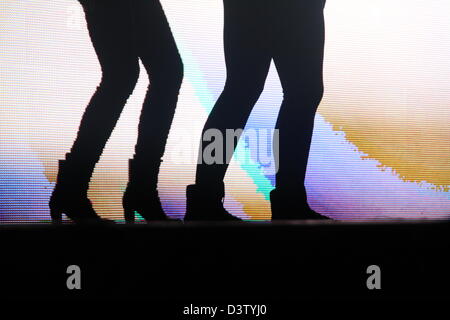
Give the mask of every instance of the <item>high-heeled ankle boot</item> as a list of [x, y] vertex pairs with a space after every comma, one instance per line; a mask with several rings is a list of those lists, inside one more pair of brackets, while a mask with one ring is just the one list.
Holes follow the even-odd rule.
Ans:
[[223, 199], [225, 195], [223, 182], [220, 186], [215, 187], [201, 187], [197, 185], [189, 185], [187, 188], [187, 199], [186, 214], [184, 220], [187, 221], [240, 221], [242, 220], [230, 214], [223, 206]]
[[136, 213], [140, 214], [147, 222], [154, 221], [167, 221], [171, 220], [165, 214], [161, 204], [157, 189], [157, 177], [161, 161], [155, 164], [146, 164], [142, 161], [138, 162], [135, 158], [129, 160], [129, 181], [123, 198], [124, 218], [127, 223], [134, 223]]
[[270, 196], [272, 215], [272, 220], [324, 220], [329, 218], [314, 211], [310, 208], [307, 202], [306, 191], [304, 187], [299, 189], [277, 188], [270, 192]]
[[49, 203], [51, 218], [54, 223], [58, 223], [62, 222], [62, 215], [63, 213], [70, 219], [77, 223], [88, 223], [111, 222], [98, 216], [92, 206], [91, 202], [87, 196], [87, 192], [89, 185], [90, 176], [93, 168], [87, 168], [73, 162], [68, 152], [64, 160], [59, 160], [59, 166], [56, 184]]

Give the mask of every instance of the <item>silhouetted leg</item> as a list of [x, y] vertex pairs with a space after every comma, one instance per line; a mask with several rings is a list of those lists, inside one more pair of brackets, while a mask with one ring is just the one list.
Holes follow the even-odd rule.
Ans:
[[157, 172], [163, 154], [175, 111], [183, 76], [183, 65], [167, 19], [159, 0], [133, 0], [134, 33], [137, 50], [149, 76], [150, 82], [140, 118], [138, 139], [135, 150], [136, 162], [144, 162], [143, 166], [137, 165], [137, 168], [142, 167], [149, 173], [146, 178], [152, 180], [147, 182], [156, 187]]
[[292, 0], [280, 0], [275, 6], [275, 11], [279, 18], [274, 28], [275, 49], [274, 58], [275, 64], [279, 74], [284, 93], [284, 99], [281, 107], [276, 125], [280, 135], [279, 156], [279, 170], [276, 177], [276, 187], [304, 190], [304, 182], [313, 130], [315, 114], [323, 95], [323, 75], [324, 37], [324, 23], [323, 10], [325, 1], [317, 0], [296, 1]]
[[136, 46], [137, 52], [145, 67], [149, 77], [149, 86], [140, 117], [137, 142], [135, 148], [135, 154], [129, 163], [129, 181], [123, 199], [125, 218], [127, 222], [133, 222], [137, 211], [146, 221], [167, 220], [157, 190], [157, 181], [160, 165], [173, 119], [183, 76], [183, 65], [174, 39], [164, 12], [159, 0], [133, 0], [132, 5], [133, 27], [133, 40]]
[[134, 88], [139, 75], [139, 67], [137, 54], [132, 44], [131, 29], [131, 14], [129, 2], [118, 0], [86, 0], [83, 1], [89, 33], [102, 70], [102, 77], [101, 82], [86, 109], [82, 118], [77, 137], [71, 151], [71, 157], [74, 163], [83, 164], [83, 168], [87, 174], [91, 174], [95, 164], [99, 159], [104, 147], [112, 132], [127, 100]]
[[52, 220], [56, 222], [61, 222], [63, 213], [75, 222], [104, 222], [95, 212], [90, 201], [87, 196], [89, 181], [95, 166], [128, 98], [132, 91], [138, 78], [139, 70], [138, 60], [130, 41], [131, 30], [130, 9], [128, 1], [114, 0], [82, 0], [82, 4], [86, 14], [86, 19], [91, 39], [97, 54], [102, 70], [102, 77], [101, 82], [86, 109], [81, 122], [76, 140], [70, 153], [66, 154], [66, 159], [59, 162], [57, 182], [53, 191], [49, 204]]
[[[267, 41], [265, 14], [263, 9], [258, 5], [258, 1], [246, 1], [224, 0], [224, 41], [227, 76], [225, 87], [221, 95], [210, 114], [204, 127], [202, 136], [208, 129], [218, 129], [225, 138], [226, 129], [243, 129], [254, 105], [257, 101], [263, 89], [270, 65], [271, 59], [270, 46]], [[231, 157], [226, 158], [226, 142], [224, 138], [223, 151], [224, 155], [221, 163], [211, 164], [201, 163], [197, 165], [196, 184], [210, 188], [219, 187], [222, 183]], [[201, 149], [202, 154], [209, 142], [203, 142]]]

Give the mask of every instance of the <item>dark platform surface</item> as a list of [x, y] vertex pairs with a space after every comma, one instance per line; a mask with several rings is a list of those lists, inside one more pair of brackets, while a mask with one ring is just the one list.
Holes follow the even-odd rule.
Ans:
[[[2, 246], [0, 264], [1, 296], [5, 298], [21, 298], [92, 299], [101, 298], [200, 301], [235, 301], [300, 300], [322, 298], [337, 299], [450, 298], [450, 265], [448, 261], [450, 230], [450, 222], [370, 223], [339, 223], [335, 222], [293, 223], [188, 224], [177, 223], [146, 225], [80, 226], [69, 225], [0, 226], [0, 239]], [[82, 289], [77, 292], [66, 289], [67, 267], [74, 264], [80, 266], [82, 271]], [[380, 266], [382, 290], [376, 291], [366, 289], [367, 267], [374, 264]]]

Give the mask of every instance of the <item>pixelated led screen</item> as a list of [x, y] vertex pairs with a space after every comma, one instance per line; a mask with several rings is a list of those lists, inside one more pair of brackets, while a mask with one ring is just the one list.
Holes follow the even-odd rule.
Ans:
[[[446, 0], [328, 0], [326, 6], [325, 95], [317, 114], [306, 182], [310, 206], [318, 212], [339, 220], [446, 218], [450, 216], [450, 18], [450, 2]], [[50, 221], [48, 203], [56, 179], [58, 159], [62, 159], [74, 141], [82, 114], [101, 77], [100, 68], [86, 28], [82, 7], [75, 0], [1, 0], [0, 8], [0, 223]], [[184, 62], [185, 76], [159, 179], [159, 188], [164, 208], [172, 217], [182, 217], [185, 209], [185, 187], [194, 182], [196, 158], [202, 126], [222, 89], [226, 75], [222, 42], [223, 20], [223, 5], [221, 0], [161, 0]], [[121, 200], [127, 181], [127, 165], [136, 141], [138, 118], [148, 83], [146, 73], [141, 71], [141, 77], [96, 168], [90, 184], [89, 196], [100, 216], [123, 220]], [[227, 174], [225, 206], [232, 213], [249, 220], [267, 220], [271, 217], [269, 195], [274, 185], [274, 174], [256, 161], [242, 161], [236, 156]], [[254, 109], [247, 128], [273, 128], [282, 97], [279, 79], [273, 65], [263, 94]], [[241, 144], [237, 153], [252, 152]]]

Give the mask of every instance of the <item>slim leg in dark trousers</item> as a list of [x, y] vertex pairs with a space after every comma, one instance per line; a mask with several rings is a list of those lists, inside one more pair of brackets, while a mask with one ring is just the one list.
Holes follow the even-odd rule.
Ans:
[[[206, 122], [203, 133], [211, 129], [219, 129], [225, 138], [225, 129], [243, 129], [254, 106], [262, 92], [272, 59], [275, 64], [283, 87], [284, 97], [276, 125], [280, 136], [278, 172], [276, 178], [276, 189], [271, 192], [272, 213], [273, 219], [316, 219], [322, 217], [310, 209], [307, 204], [304, 181], [313, 129], [315, 113], [323, 95], [323, 82], [324, 22], [323, 11], [326, 0], [224, 0], [224, 41], [227, 72], [227, 80], [223, 91]], [[186, 216], [188, 220], [201, 220], [232, 219], [223, 207], [221, 199], [224, 195], [223, 180], [230, 160], [225, 153], [222, 163], [211, 164], [201, 163], [197, 166], [196, 185], [187, 187], [188, 203]], [[205, 203], [211, 208], [202, 215]], [[222, 149], [226, 151], [226, 141]], [[203, 145], [201, 154], [207, 145]]]
[[[85, 12], [89, 33], [102, 70], [102, 78], [82, 118], [77, 137], [67, 158], [61, 161], [57, 184], [50, 203], [53, 220], [59, 220], [63, 212], [74, 221], [95, 220], [97, 216], [93, 210], [87, 197], [88, 184], [93, 171], [129, 97], [133, 91], [139, 76], [139, 60], [140, 58], [149, 76], [150, 83], [141, 114], [138, 132], [138, 139], [135, 149], [135, 157], [130, 160], [130, 180], [124, 198], [124, 205], [128, 220], [133, 221], [136, 210], [148, 220], [165, 219], [157, 194], [156, 187], [159, 168], [175, 110], [183, 75], [183, 66], [173, 37], [162, 7], [158, 0], [80, 0]], [[76, 204], [81, 198], [84, 202], [82, 206]]]

